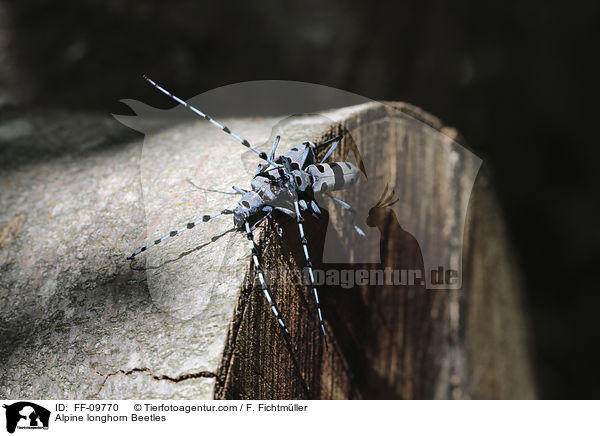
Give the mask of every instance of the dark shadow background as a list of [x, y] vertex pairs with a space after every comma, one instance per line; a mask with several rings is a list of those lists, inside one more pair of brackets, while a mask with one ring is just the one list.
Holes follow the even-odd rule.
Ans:
[[291, 4], [275, 1], [236, 1], [232, 2], [100, 0], [61, 1], [41, 0], [0, 1], [0, 100], [2, 112], [31, 107], [56, 107], [118, 113], [128, 113], [118, 100], [131, 97], [157, 107], [170, 108], [173, 104], [139, 78], [145, 72], [184, 99], [219, 86], [256, 79], [280, 79], [306, 81], [341, 88], [373, 99], [403, 100], [421, 107], [457, 128], [491, 171], [527, 282], [540, 393], [543, 398], [600, 398], [600, 333], [596, 319], [600, 308], [600, 291], [597, 285], [599, 235], [598, 174], [600, 150], [596, 128], [598, 102], [600, 3], [587, 1], [505, 1], [499, 2], [429, 0], [388, 2], [354, 2], [311, 0]]

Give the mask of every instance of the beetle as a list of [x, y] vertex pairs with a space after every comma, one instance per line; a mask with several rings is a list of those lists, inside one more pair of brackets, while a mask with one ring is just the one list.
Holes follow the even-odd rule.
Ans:
[[[308, 212], [318, 217], [322, 214], [314, 198], [314, 193], [323, 193], [348, 210], [355, 212], [349, 205], [333, 196], [330, 192], [351, 188], [359, 178], [360, 170], [350, 162], [326, 162], [341, 142], [341, 135], [329, 139], [318, 145], [310, 141], [294, 146], [275, 159], [275, 155], [280, 141], [280, 136], [276, 137], [269, 155], [256, 149], [248, 142], [208, 115], [174, 95], [148, 77], [144, 77], [150, 84], [174, 100], [202, 117], [256, 154], [265, 162], [259, 164], [248, 190], [233, 186], [232, 189], [242, 196], [234, 209], [225, 209], [211, 215], [203, 215], [200, 220], [188, 223], [182, 228], [175, 230], [134, 252], [126, 259], [132, 259], [143, 252], [203, 223], [222, 215], [233, 215], [234, 229], [246, 233], [255, 269], [259, 278], [264, 295], [283, 333], [289, 339], [289, 331], [269, 292], [260, 263], [253, 237], [252, 231], [276, 210], [282, 212], [296, 220], [317, 309], [318, 319], [323, 337], [326, 343], [326, 333], [308, 247], [308, 242], [304, 230], [302, 212]], [[317, 161], [315, 149], [330, 146], [322, 160]], [[354, 228], [362, 237], [366, 234], [355, 224]]]

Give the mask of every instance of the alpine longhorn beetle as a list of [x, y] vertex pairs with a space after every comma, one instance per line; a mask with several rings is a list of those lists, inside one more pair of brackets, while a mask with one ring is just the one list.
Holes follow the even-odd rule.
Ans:
[[[340, 135], [322, 142], [319, 147], [331, 145], [323, 158], [318, 162], [315, 154], [316, 144], [310, 141], [304, 141], [301, 145], [293, 147], [275, 159], [275, 153], [281, 137], [276, 137], [269, 155], [256, 149], [246, 140], [233, 133], [230, 129], [168, 91], [146, 76], [142, 76], [153, 86], [174, 100], [202, 117], [259, 156], [265, 162], [259, 164], [251, 183], [251, 190], [244, 190], [233, 185], [232, 189], [242, 196], [234, 210], [225, 209], [212, 215], [204, 215], [199, 221], [187, 223], [185, 227], [175, 230], [134, 252], [126, 259], [131, 259], [150, 248], [221, 215], [233, 215], [234, 226], [236, 230], [245, 232], [249, 243], [255, 268], [265, 297], [285, 336], [289, 339], [289, 332], [269, 292], [259, 260], [252, 233], [255, 227], [268, 218], [274, 210], [282, 212], [296, 220], [316, 304], [319, 322], [324, 339], [326, 340], [325, 328], [308, 248], [308, 243], [304, 230], [302, 213], [307, 211], [319, 218], [321, 211], [314, 198], [314, 193], [323, 193], [347, 210], [356, 213], [347, 203], [331, 195], [330, 192], [349, 188], [358, 180], [360, 171], [356, 166], [348, 162], [337, 162], [325, 163], [343, 139]], [[366, 234], [355, 224], [354, 228], [362, 237]]]

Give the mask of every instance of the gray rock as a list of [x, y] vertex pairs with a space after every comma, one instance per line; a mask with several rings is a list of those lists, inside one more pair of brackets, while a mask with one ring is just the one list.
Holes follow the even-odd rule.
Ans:
[[[233, 207], [238, 197], [202, 189], [229, 190], [232, 184], [247, 188], [256, 162], [245, 149], [202, 120], [171, 125], [157, 130], [144, 141], [114, 120], [105, 116], [49, 111], [14, 114], [0, 123], [1, 154], [4, 165], [0, 172], [0, 397], [69, 399], [98, 398], [304, 398], [425, 397], [526, 398], [534, 396], [519, 279], [491, 192], [483, 186], [477, 189], [482, 209], [470, 211], [465, 264], [479, 269], [468, 271], [462, 290], [438, 292], [425, 302], [408, 291], [400, 302], [396, 293], [364, 288], [342, 297], [324, 296], [331, 347], [325, 349], [315, 322], [312, 294], [276, 277], [272, 292], [292, 332], [296, 361], [291, 357], [260, 294], [247, 279], [251, 263], [245, 237], [232, 231], [231, 216], [223, 216], [150, 250], [130, 262], [125, 258], [139, 247], [209, 213]], [[326, 113], [327, 118], [299, 119], [283, 124], [286, 132], [279, 150], [301, 141], [345, 130], [385, 158], [371, 170], [376, 179], [384, 169], [398, 161], [396, 178], [416, 170], [439, 175], [445, 166], [439, 157], [422, 150], [429, 144], [412, 140], [403, 152], [420, 163], [417, 169], [402, 161], [395, 139], [407, 128], [380, 105], [365, 105]], [[287, 268], [298, 271], [304, 266], [294, 253], [293, 239], [281, 241], [271, 227], [254, 235], [262, 251], [265, 269]], [[228, 125], [267, 152], [281, 117], [225, 120]], [[398, 104], [397, 110], [424, 122], [410, 134], [432, 127], [454, 139], [457, 133], [415, 107]], [[420, 205], [420, 221], [439, 216], [440, 203]], [[331, 212], [332, 228], [339, 237], [350, 233], [340, 214]], [[484, 326], [483, 312], [496, 319], [496, 324]], [[407, 186], [403, 193], [420, 192], [418, 186]], [[339, 149], [343, 155], [351, 145], [347, 140]], [[468, 198], [457, 194], [466, 211]], [[488, 246], [481, 241], [490, 227]], [[431, 235], [427, 243], [435, 247], [436, 239]], [[508, 337], [503, 322], [511, 322]], [[374, 385], [386, 388], [374, 393]]]

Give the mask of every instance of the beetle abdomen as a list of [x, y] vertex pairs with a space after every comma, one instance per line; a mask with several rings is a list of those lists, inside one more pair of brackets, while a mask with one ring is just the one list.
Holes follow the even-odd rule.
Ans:
[[346, 189], [354, 184], [358, 178], [359, 172], [358, 168], [349, 162], [335, 162], [331, 163], [324, 163], [313, 165], [309, 165], [305, 170], [314, 178], [313, 187], [313, 192], [329, 192], [342, 189]]

